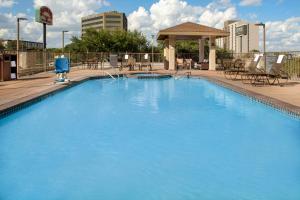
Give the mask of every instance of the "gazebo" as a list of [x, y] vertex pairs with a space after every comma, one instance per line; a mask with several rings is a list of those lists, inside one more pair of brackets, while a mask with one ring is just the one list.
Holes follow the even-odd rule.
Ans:
[[165, 46], [164, 51], [164, 55], [165, 59], [169, 65], [169, 70], [176, 70], [175, 48], [176, 40], [199, 40], [199, 60], [203, 62], [204, 56], [204, 48], [205, 40], [209, 38], [209, 70], [216, 70], [216, 38], [228, 37], [230, 35], [229, 32], [222, 30], [190, 22], [185, 22], [187, 23], [180, 24], [176, 26], [165, 29], [159, 31], [157, 40], [164, 41]]

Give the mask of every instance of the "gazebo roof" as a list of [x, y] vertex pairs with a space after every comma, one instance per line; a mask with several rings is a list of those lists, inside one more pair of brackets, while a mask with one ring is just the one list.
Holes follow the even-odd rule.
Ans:
[[190, 22], [185, 22], [187, 23], [180, 24], [176, 26], [165, 29], [159, 31], [158, 36], [158, 40], [164, 40], [170, 37], [170, 36], [174, 36], [178, 40], [196, 39], [205, 38], [211, 36], [218, 38], [222, 37], [226, 37], [230, 35], [229, 32], [227, 32], [223, 30], [210, 27]]

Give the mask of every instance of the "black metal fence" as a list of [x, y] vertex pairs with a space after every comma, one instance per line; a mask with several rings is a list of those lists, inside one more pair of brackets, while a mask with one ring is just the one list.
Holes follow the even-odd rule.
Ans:
[[[34, 74], [36, 73], [54, 70], [54, 62], [55, 58], [62, 55], [62, 53], [53, 52], [33, 51], [29, 51], [25, 52], [20, 52], [19, 68], [18, 71], [19, 76]], [[91, 62], [97, 64], [93, 69], [102, 69], [109, 66], [109, 62], [110, 52], [90, 52], [72, 53], [68, 52], [63, 54], [70, 59], [71, 63], [71, 67], [80, 67], [84, 69], [90, 68], [91, 65], [87, 64]], [[295, 51], [291, 52], [268, 52], [265, 54], [266, 58], [266, 66], [269, 67], [275, 62], [278, 55], [285, 54], [287, 58], [284, 69], [288, 72], [291, 77], [298, 79], [300, 78], [300, 51]], [[148, 54], [149, 60], [154, 63], [164, 63], [164, 58], [163, 54], [159, 53], [112, 53], [118, 56], [118, 62], [122, 63], [126, 54], [136, 59], [137, 63], [141, 62], [146, 54]], [[242, 53], [244, 54], [236, 53], [217, 53], [217, 63], [221, 63], [220, 60], [225, 59], [235, 59], [233, 58], [247, 59], [249, 60], [253, 58], [256, 53]], [[198, 62], [199, 54], [179, 54], [178, 52], [177, 57], [192, 59], [196, 62]], [[15, 50], [14, 52], [1, 52], [7, 54], [16, 54]], [[261, 60], [264, 62], [264, 59]]]

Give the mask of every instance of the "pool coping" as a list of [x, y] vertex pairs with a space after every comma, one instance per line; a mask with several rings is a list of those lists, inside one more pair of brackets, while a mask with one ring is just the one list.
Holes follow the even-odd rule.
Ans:
[[202, 75], [198, 76], [200, 75], [194, 76], [194, 75], [191, 77], [196, 77], [204, 79], [220, 86], [223, 87], [247, 97], [251, 99], [264, 104], [268, 106], [270, 106], [280, 111], [290, 115], [294, 117], [300, 118], [300, 107], [280, 100], [275, 98], [258, 93], [249, 90], [221, 80], [216, 78], [211, 77]]
[[[55, 94], [64, 90], [75, 86], [89, 80], [110, 78], [110, 76], [102, 75], [97, 75], [93, 76], [89, 76], [78, 78], [77, 80], [73, 81], [68, 84], [59, 84], [52, 88], [47, 89], [43, 91], [17, 99], [0, 106], [0, 119], [7, 117], [7, 116], [33, 104], [43, 100]], [[191, 75], [191, 77], [204, 79], [220, 86], [231, 90], [240, 94], [248, 97], [253, 100], [257, 101], [283, 112], [295, 117], [300, 118], [300, 107], [280, 100], [272, 97], [257, 93], [235, 85], [229, 83], [213, 77], [202, 75]], [[119, 76], [129, 75], [125, 73], [123, 74], [119, 74]], [[165, 75], [166, 73], [155, 72], [159, 74]], [[169, 73], [170, 76], [175, 74]], [[117, 77], [117, 75], [114, 76]]]
[[89, 80], [110, 78], [110, 76], [108, 75], [105, 75], [101, 76], [90, 76], [82, 77], [68, 83], [62, 84], [57, 84], [55, 87], [47, 89], [37, 93], [20, 98], [17, 99], [13, 101], [11, 101], [5, 104], [0, 106], [0, 119], [4, 118], [18, 111], [31, 105], [41, 101], [47, 98], [65, 90], [71, 88], [84, 82]]

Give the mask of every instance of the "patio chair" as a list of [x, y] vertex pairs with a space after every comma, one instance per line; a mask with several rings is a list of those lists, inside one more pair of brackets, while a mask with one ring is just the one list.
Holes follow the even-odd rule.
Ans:
[[125, 54], [123, 58], [122, 56], [121, 63], [121, 65], [119, 69], [121, 72], [124, 68], [129, 67], [129, 63], [130, 57], [128, 54]]
[[176, 61], [176, 69], [179, 70], [186, 69], [187, 67], [187, 65], [184, 59], [182, 58], [177, 58]]
[[193, 59], [185, 59], [186, 64], [187, 68], [187, 69], [191, 69], [194, 68], [194, 63]]
[[204, 59], [203, 62], [198, 63], [197, 65], [197, 69], [204, 70], [208, 70], [209, 68], [209, 61], [206, 59]]
[[130, 56], [128, 60], [128, 64], [127, 62], [129, 69], [129, 71], [134, 71], [134, 69], [136, 65], [136, 59], [131, 56]]
[[139, 68], [141, 69], [139, 70], [143, 70], [143, 67], [145, 67], [149, 70], [151, 71], [152, 70], [152, 66], [150, 60], [149, 54], [145, 54], [143, 57]]
[[[279, 55], [276, 62], [272, 64], [272, 66], [268, 72], [266, 70], [258, 72], [255, 75], [254, 73], [254, 77], [251, 83], [254, 85], [258, 85], [259, 83], [271, 85], [275, 85], [276, 81], [278, 85], [284, 85], [288, 80], [290, 78], [288, 73], [283, 70], [284, 64], [286, 57], [285, 55]], [[280, 80], [284, 80], [284, 83], [281, 83]]]
[[246, 70], [242, 75], [241, 73], [241, 78], [244, 83], [248, 83], [246, 82], [248, 81], [252, 82], [251, 81], [257, 73], [259, 73], [263, 72], [263, 69], [262, 69], [258, 67], [262, 57], [264, 56], [261, 54], [256, 54], [255, 53], [254, 58], [249, 64], [246, 68]]
[[246, 71], [245, 66], [245, 61], [241, 59], [233, 59], [229, 65], [228, 67], [227, 65], [227, 69], [224, 70], [224, 75], [226, 79], [235, 80], [237, 80], [238, 75], [240, 75]]

